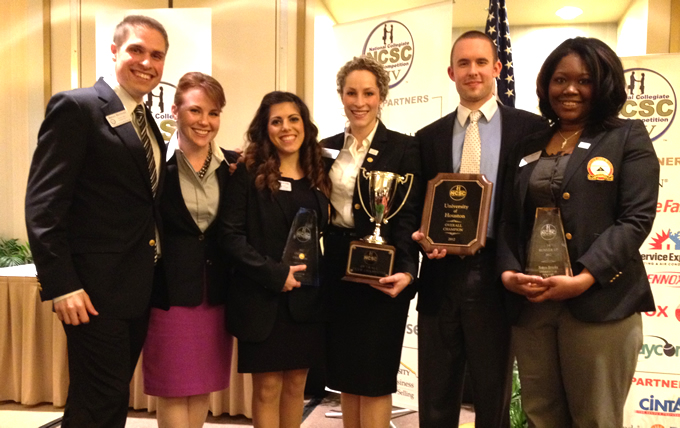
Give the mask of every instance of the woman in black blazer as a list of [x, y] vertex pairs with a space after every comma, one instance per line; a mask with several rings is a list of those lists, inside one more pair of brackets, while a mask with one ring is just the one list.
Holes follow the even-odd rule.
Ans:
[[[333, 217], [324, 241], [326, 273], [324, 277], [329, 287], [330, 322], [328, 336], [328, 387], [341, 391], [343, 422], [346, 427], [389, 427], [391, 413], [391, 394], [396, 392], [396, 380], [409, 305], [416, 288], [410, 285], [417, 274], [418, 246], [410, 237], [419, 224], [418, 202], [420, 166], [419, 151], [413, 137], [387, 130], [378, 117], [380, 104], [386, 99], [389, 86], [389, 77], [383, 67], [370, 57], [357, 57], [345, 64], [337, 75], [337, 87], [349, 124], [345, 132], [322, 141], [325, 159], [333, 187], [331, 197]], [[372, 234], [376, 227], [362, 207], [356, 188], [357, 179], [365, 201], [369, 201], [367, 180], [360, 178], [362, 168], [368, 171], [385, 171], [402, 175], [413, 174], [411, 191], [402, 209], [381, 228], [381, 234], [396, 250], [393, 274], [380, 279], [380, 284], [370, 285], [342, 280], [346, 269], [350, 242]], [[395, 196], [395, 209], [406, 196], [408, 185], [400, 185]]]
[[158, 396], [157, 418], [160, 427], [202, 426], [208, 412], [210, 392], [221, 390], [229, 386], [230, 366], [233, 339], [225, 328], [225, 288], [229, 265], [218, 244], [218, 221], [213, 221], [227, 209], [224, 190], [229, 179], [229, 162], [236, 162], [236, 153], [222, 150], [214, 140], [220, 126], [220, 114], [226, 100], [221, 85], [214, 78], [198, 72], [184, 74], [178, 83], [172, 112], [177, 122], [177, 129], [169, 144], [165, 185], [161, 201], [161, 212], [164, 228], [161, 244], [157, 281], [166, 286], [155, 288], [167, 290], [167, 295], [155, 296], [143, 358], [145, 394]]
[[318, 130], [311, 121], [309, 110], [299, 97], [291, 93], [275, 91], [265, 96], [247, 132], [248, 145], [245, 151], [245, 163], [239, 164], [227, 188], [230, 198], [229, 209], [221, 219], [220, 243], [233, 259], [235, 271], [228, 290], [228, 323], [230, 330], [238, 339], [238, 372], [253, 373], [253, 422], [255, 427], [288, 427], [301, 425], [305, 382], [309, 367], [323, 359], [325, 326], [320, 286], [302, 284], [294, 277], [294, 273], [304, 270], [306, 266], [290, 266], [281, 260], [293, 221], [300, 208], [315, 211], [319, 231], [328, 223], [330, 182], [324, 170], [317, 138]]
[[[548, 56], [537, 78], [540, 111], [553, 123], [551, 129], [529, 137], [518, 147], [508, 175], [514, 182], [513, 191], [506, 195], [499, 247], [499, 265], [505, 287], [512, 292], [511, 307], [516, 323], [513, 329], [513, 344], [517, 358], [522, 386], [522, 402], [531, 426], [552, 428], [579, 426], [622, 426], [624, 406], [642, 343], [641, 312], [655, 310], [654, 301], [639, 250], [651, 229], [655, 215], [658, 190], [659, 164], [643, 122], [620, 120], [618, 114], [626, 99], [624, 75], [620, 60], [608, 46], [596, 39], [579, 37], [565, 41]], [[565, 274], [546, 277], [524, 275], [537, 207], [556, 207], [560, 209], [573, 277]]]

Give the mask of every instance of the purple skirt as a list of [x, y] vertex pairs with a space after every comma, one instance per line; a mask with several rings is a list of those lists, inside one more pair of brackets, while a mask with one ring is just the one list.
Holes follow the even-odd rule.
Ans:
[[144, 392], [149, 395], [164, 397], [181, 397], [204, 394], [224, 389], [229, 386], [233, 338], [226, 330], [224, 305], [212, 306], [205, 302], [199, 306], [193, 307], [172, 306], [168, 311], [152, 308], [150, 317], [148, 334], [143, 351]]

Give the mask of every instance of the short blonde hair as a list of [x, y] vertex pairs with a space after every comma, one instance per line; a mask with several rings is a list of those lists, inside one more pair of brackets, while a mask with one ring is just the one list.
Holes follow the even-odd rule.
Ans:
[[382, 65], [370, 56], [361, 56], [359, 57], [355, 57], [343, 65], [338, 72], [336, 80], [338, 94], [342, 96], [347, 77], [352, 71], [363, 70], [371, 72], [376, 78], [377, 86], [379, 90], [380, 100], [384, 101], [387, 97], [389, 90], [389, 75]]

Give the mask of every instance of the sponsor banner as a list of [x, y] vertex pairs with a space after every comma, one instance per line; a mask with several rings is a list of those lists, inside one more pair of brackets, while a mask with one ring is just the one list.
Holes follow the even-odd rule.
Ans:
[[[158, 20], [166, 29], [170, 44], [170, 49], [165, 63], [163, 77], [159, 85], [142, 100], [150, 110], [158, 125], [165, 141], [169, 141], [175, 130], [175, 123], [171, 113], [176, 85], [182, 75], [190, 71], [196, 71], [212, 74], [211, 8], [183, 8], [181, 9], [164, 9], [122, 10], [117, 13], [105, 12], [96, 15], [96, 46], [107, 46], [111, 44], [115, 27], [125, 16], [136, 14], [145, 15]], [[112, 55], [109, 50], [97, 49], [96, 60], [96, 73], [98, 77], [114, 74]]]
[[[337, 53], [332, 59], [336, 64], [335, 71], [355, 56], [370, 55], [384, 66], [390, 76], [389, 95], [381, 107], [381, 119], [389, 129], [412, 135], [419, 129], [450, 112], [458, 101], [452, 97], [453, 85], [447, 74], [451, 44], [451, 26], [452, 6], [450, 2], [436, 4], [335, 26], [334, 31]], [[410, 307], [401, 359], [401, 364], [397, 380], [399, 390], [393, 396], [393, 405], [417, 411], [418, 396], [417, 387], [418, 371], [417, 348], [417, 318], [415, 298]], [[346, 120], [343, 108], [337, 93], [333, 93], [331, 98], [323, 98], [322, 102], [315, 102], [314, 118], [319, 124], [334, 124], [336, 132], [321, 131], [326, 135], [341, 132]]]
[[624, 411], [624, 427], [680, 427], [680, 198], [675, 190], [680, 182], [680, 128], [677, 116], [677, 91], [680, 87], [680, 71], [677, 67], [680, 55], [671, 54], [623, 58], [628, 98], [621, 112], [621, 117], [643, 120], [652, 140], [661, 168], [656, 218], [652, 231], [641, 248], [641, 254], [654, 295], [656, 310], [642, 314], [643, 322], [643, 343], [638, 356], [637, 368]]
[[[389, 129], [412, 135], [419, 129], [450, 112], [457, 101], [451, 99], [453, 85], [447, 74], [451, 44], [451, 26], [452, 6], [450, 2], [445, 2], [350, 23], [335, 25], [334, 30], [338, 54], [332, 58], [337, 62], [335, 71], [354, 56], [369, 55], [385, 66], [390, 78], [389, 93], [381, 109], [381, 118]], [[332, 98], [323, 100], [323, 108], [315, 108], [315, 119], [321, 123], [337, 123], [336, 133], [341, 131], [346, 119], [338, 95], [333, 93]], [[336, 108], [327, 108], [330, 104]]]

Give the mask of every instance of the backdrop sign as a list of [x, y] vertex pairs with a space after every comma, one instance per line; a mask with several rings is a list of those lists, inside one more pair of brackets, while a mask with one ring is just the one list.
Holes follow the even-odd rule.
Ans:
[[676, 120], [677, 103], [676, 89], [680, 87], [680, 70], [676, 67], [680, 60], [679, 54], [622, 58], [627, 85], [628, 99], [621, 112], [622, 117], [643, 120], [652, 139], [661, 167], [656, 219], [651, 233], [643, 245], [641, 251], [657, 307], [655, 311], [643, 314], [643, 345], [638, 357], [637, 369], [625, 407], [624, 418], [624, 427], [680, 427], [680, 200], [677, 189], [680, 184], [680, 128]]
[[[149, 16], [161, 22], [167, 31], [170, 44], [169, 52], [166, 59], [163, 76], [159, 85], [147, 95], [143, 101], [156, 120], [166, 143], [175, 130], [175, 123], [171, 113], [176, 85], [182, 75], [190, 71], [198, 71], [208, 74], [212, 74], [211, 12], [210, 8], [177, 9], [121, 10], [119, 14], [107, 12], [96, 14], [96, 46], [107, 46], [111, 44], [115, 26], [128, 15], [137, 14]], [[114, 74], [112, 56], [109, 50], [97, 49], [96, 60], [96, 73], [98, 77]]]
[[[336, 70], [353, 56], [370, 55], [384, 66], [390, 77], [390, 90], [387, 98], [381, 107], [381, 119], [389, 129], [412, 135], [419, 129], [441, 117], [453, 109], [450, 95], [452, 86], [447, 74], [452, 37], [441, 36], [451, 34], [452, 4], [446, 2], [355, 22], [335, 26], [334, 30], [338, 52]], [[392, 398], [396, 406], [417, 410], [418, 397], [417, 318], [414, 299], [410, 308], [397, 383], [397, 391]], [[338, 128], [333, 132], [325, 132], [330, 135], [341, 132], [346, 120], [338, 95], [333, 93], [333, 99], [326, 100], [337, 108], [315, 108], [315, 118], [321, 123], [338, 123]]]

